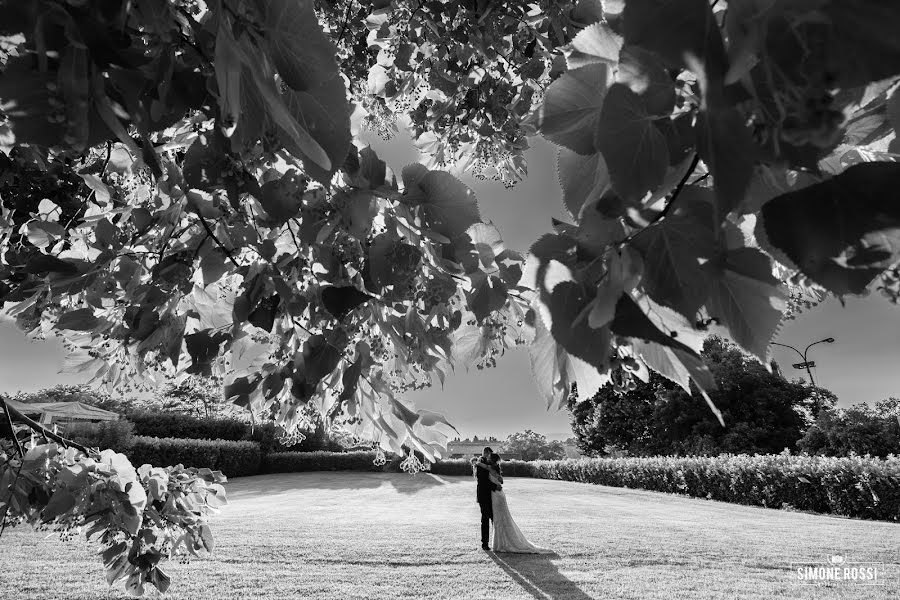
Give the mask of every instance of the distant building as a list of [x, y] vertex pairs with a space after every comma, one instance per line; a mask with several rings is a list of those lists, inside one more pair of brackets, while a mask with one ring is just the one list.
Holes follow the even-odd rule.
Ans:
[[503, 451], [500, 443], [496, 440], [493, 441], [483, 440], [481, 441], [456, 441], [448, 442], [448, 452], [450, 458], [470, 458], [474, 456], [480, 456], [486, 446], [490, 446], [496, 452], [500, 455], [502, 459], [511, 460], [521, 460], [521, 453], [508, 453]]

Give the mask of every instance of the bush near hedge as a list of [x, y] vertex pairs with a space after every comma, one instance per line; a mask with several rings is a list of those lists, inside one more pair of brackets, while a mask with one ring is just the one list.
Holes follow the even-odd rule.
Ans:
[[681, 494], [727, 502], [777, 508], [789, 508], [861, 518], [900, 521], [900, 456], [883, 459], [856, 456], [846, 457], [824, 457], [783, 453], [778, 455], [722, 455], [714, 457], [643, 457], [576, 459], [557, 461], [536, 461], [531, 464], [535, 477]]
[[259, 474], [262, 460], [259, 443], [251, 441], [206, 440], [141, 436], [135, 436], [130, 447], [124, 452], [135, 467], [147, 463], [157, 466], [169, 466], [180, 464], [189, 467], [204, 467], [221, 471], [229, 478]]
[[110, 421], [103, 421], [99, 423], [71, 423], [66, 428], [64, 434], [67, 438], [79, 444], [91, 447], [106, 448], [112, 449], [118, 452], [123, 452], [132, 445], [134, 434], [134, 427], [133, 423], [125, 419]]

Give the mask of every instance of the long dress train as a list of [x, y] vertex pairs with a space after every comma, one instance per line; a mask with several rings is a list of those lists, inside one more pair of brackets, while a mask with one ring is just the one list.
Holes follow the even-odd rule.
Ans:
[[494, 527], [492, 546], [494, 552], [542, 554], [552, 554], [553, 550], [537, 546], [528, 541], [514, 521], [509, 510], [505, 494], [502, 490], [492, 492], [493, 523]]

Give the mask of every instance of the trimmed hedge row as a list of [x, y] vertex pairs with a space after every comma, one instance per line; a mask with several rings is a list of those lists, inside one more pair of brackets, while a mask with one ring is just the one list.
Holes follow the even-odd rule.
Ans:
[[346, 470], [355, 471], [384, 472], [390, 463], [380, 466], [374, 464], [376, 453], [371, 451], [356, 451], [339, 453], [320, 451], [312, 452], [283, 452], [270, 454], [266, 456], [263, 467], [263, 473], [279, 473]]
[[[433, 464], [431, 468], [431, 473], [439, 475], [449, 475], [472, 476], [472, 466], [468, 459], [448, 459], [439, 461]], [[504, 460], [501, 464], [501, 472], [504, 477], [534, 477], [532, 463], [518, 460]]]
[[135, 467], [148, 463], [157, 466], [171, 466], [177, 464], [196, 467], [204, 467], [221, 471], [228, 477], [236, 477], [259, 474], [262, 457], [259, 444], [252, 441], [202, 440], [175, 438], [164, 438], [144, 436], [135, 436], [130, 447], [124, 452]]
[[894, 521], [900, 520], [900, 456], [884, 459], [854, 456], [848, 457], [831, 457], [782, 454], [776, 455], [722, 455], [714, 457], [643, 457], [576, 459], [557, 461], [536, 461], [530, 464], [534, 477], [681, 494], [733, 503], [755, 505], [773, 508], [789, 508], [861, 518]]

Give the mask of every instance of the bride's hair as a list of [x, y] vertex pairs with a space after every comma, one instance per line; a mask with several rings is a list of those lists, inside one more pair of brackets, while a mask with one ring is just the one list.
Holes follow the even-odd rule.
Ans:
[[490, 456], [491, 462], [497, 465], [497, 466], [499, 470], [499, 465], [501, 458], [498, 453], [492, 453]]

